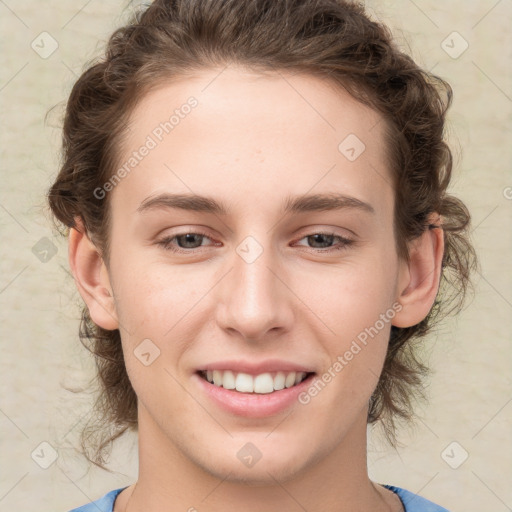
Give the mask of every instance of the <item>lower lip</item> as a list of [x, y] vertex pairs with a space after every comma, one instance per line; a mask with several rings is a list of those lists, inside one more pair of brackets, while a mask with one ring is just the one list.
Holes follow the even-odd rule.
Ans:
[[298, 395], [302, 392], [310, 385], [315, 374], [310, 374], [307, 378], [297, 385], [267, 394], [248, 393], [244, 393], [226, 389], [210, 383], [205, 379], [196, 373], [193, 377], [197, 380], [200, 387], [205, 394], [219, 407], [228, 412], [239, 416], [251, 418], [256, 418], [269, 416], [277, 414], [287, 409], [294, 403], [298, 401]]

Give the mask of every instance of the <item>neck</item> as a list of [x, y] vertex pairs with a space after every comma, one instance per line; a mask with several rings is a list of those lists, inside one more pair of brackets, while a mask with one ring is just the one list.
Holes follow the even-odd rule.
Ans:
[[211, 512], [257, 511], [278, 512], [294, 508], [312, 511], [338, 512], [402, 510], [396, 504], [398, 498], [390, 496], [391, 492], [372, 483], [367, 475], [366, 450], [366, 411], [362, 411], [358, 420], [337, 445], [326, 453], [321, 453], [313, 460], [308, 461], [291, 476], [288, 472], [286, 477], [269, 469], [263, 472], [267, 476], [256, 479], [249, 479], [230, 472], [226, 474], [216, 474], [209, 468], [196, 464], [180, 446], [171, 442], [165, 434], [152, 420], [140, 403], [139, 412], [139, 480], [122, 494], [116, 502], [115, 512], [155, 512], [163, 510], [182, 510], [193, 512], [200, 510]]

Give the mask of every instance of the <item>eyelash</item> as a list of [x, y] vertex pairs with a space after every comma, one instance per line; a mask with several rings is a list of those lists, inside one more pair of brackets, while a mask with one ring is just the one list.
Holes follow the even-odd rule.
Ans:
[[[347, 248], [355, 242], [354, 240], [326, 231], [319, 231], [306, 235], [296, 241], [299, 241], [314, 235], [321, 235], [332, 236], [340, 241], [340, 245], [333, 248], [310, 248], [312, 251], [320, 253], [330, 253], [343, 250]], [[198, 235], [210, 238], [206, 233], [199, 231], [191, 231], [187, 232], [179, 233], [170, 237], [167, 237], [157, 242], [157, 245], [162, 246], [165, 250], [169, 250], [176, 253], [189, 254], [200, 248], [193, 248], [189, 249], [177, 248], [172, 245], [172, 241], [181, 236], [189, 234], [192, 235]]]

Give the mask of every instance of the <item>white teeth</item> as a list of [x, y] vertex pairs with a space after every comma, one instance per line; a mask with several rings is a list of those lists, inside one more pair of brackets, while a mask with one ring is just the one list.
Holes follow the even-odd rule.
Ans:
[[270, 393], [274, 391], [274, 381], [272, 376], [268, 373], [258, 375], [254, 379], [254, 393]]
[[286, 377], [284, 373], [282, 372], [277, 372], [277, 373], [274, 379], [274, 388], [275, 390], [279, 390], [284, 389], [285, 385], [285, 381]]
[[265, 394], [291, 387], [301, 382], [307, 374], [304, 372], [285, 372], [279, 371], [273, 374], [267, 372], [254, 376], [243, 372], [238, 373], [228, 370], [224, 371], [216, 370], [208, 370], [202, 374], [209, 382], [217, 386], [232, 390], [236, 389], [237, 392]]
[[226, 389], [234, 389], [236, 388], [235, 377], [232, 371], [227, 370], [226, 372], [225, 370], [223, 377], [222, 386]]
[[288, 388], [294, 385], [295, 383], [296, 373], [294, 372], [290, 372], [286, 377], [285, 383], [285, 387]]
[[220, 386], [222, 385], [223, 381], [223, 377], [221, 372], [217, 370], [213, 370], [213, 381], [215, 385]]
[[236, 378], [235, 383], [235, 387], [237, 391], [242, 392], [254, 392], [253, 385], [254, 387], [252, 376], [243, 373], [239, 373]]

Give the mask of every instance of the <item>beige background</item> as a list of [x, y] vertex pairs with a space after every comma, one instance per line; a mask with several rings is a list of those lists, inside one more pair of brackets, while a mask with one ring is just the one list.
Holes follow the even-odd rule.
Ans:
[[[65, 100], [84, 63], [96, 55], [107, 36], [121, 23], [127, 2], [88, 0], [54, 0], [45, 2], [4, 0], [0, 2], [2, 43], [0, 88], [2, 135], [0, 218], [3, 238], [0, 283], [2, 356], [0, 414], [2, 470], [0, 480], [0, 510], [66, 511], [103, 495], [106, 491], [132, 483], [137, 475], [136, 439], [124, 439], [115, 449], [110, 474], [88, 467], [75, 449], [79, 429], [92, 395], [74, 394], [63, 388], [84, 385], [93, 374], [90, 359], [77, 338], [79, 296], [68, 274], [66, 243], [54, 235], [45, 210], [44, 194], [58, 170], [60, 109], [56, 109], [45, 125], [44, 116], [51, 107]], [[480, 256], [481, 269], [475, 276], [475, 297], [457, 319], [446, 322], [425, 343], [425, 357], [436, 370], [428, 386], [430, 404], [417, 409], [420, 416], [414, 428], [402, 430], [400, 439], [406, 446], [395, 451], [386, 447], [378, 435], [372, 436], [368, 466], [373, 480], [405, 487], [445, 506], [453, 512], [505, 511], [512, 509], [511, 390], [512, 247], [511, 212], [512, 162], [511, 126], [512, 102], [512, 3], [507, 0], [466, 1], [402, 0], [367, 3], [374, 15], [390, 25], [401, 42], [422, 65], [451, 82], [456, 96], [449, 118], [451, 139], [455, 145], [456, 167], [452, 190], [465, 200], [473, 215], [473, 239]], [[441, 43], [455, 30], [470, 46], [456, 59], [445, 53]], [[51, 49], [49, 36], [39, 36], [47, 31], [59, 45], [52, 55], [43, 58], [30, 47], [46, 37], [44, 51]], [[39, 443], [47, 441], [59, 456], [46, 470], [35, 462], [50, 461], [51, 448]], [[457, 52], [464, 40], [453, 34], [447, 41]], [[469, 456], [457, 469], [449, 467], [462, 459], [465, 450]], [[43, 249], [54, 246], [57, 254], [47, 253], [45, 263]]]

